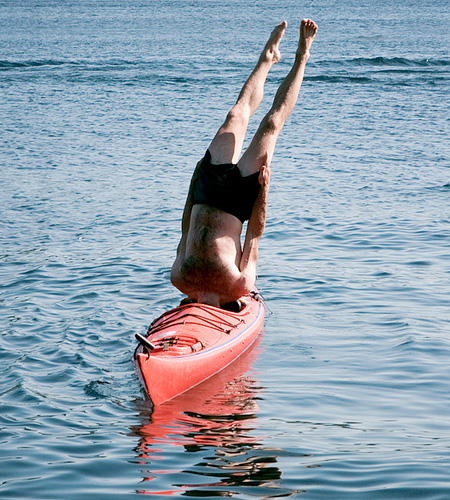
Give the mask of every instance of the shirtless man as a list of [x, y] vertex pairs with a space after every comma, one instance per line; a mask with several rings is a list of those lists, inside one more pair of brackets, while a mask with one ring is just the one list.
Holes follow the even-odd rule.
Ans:
[[[249, 120], [262, 100], [265, 80], [271, 67], [280, 60], [279, 44], [288, 25], [285, 21], [276, 26], [267, 42], [253, 71], [243, 87], [237, 101], [211, 143], [204, 157], [197, 165], [192, 178], [182, 220], [182, 235], [171, 273], [171, 282], [191, 300], [219, 307], [251, 292], [255, 283], [259, 241], [264, 231], [270, 175], [270, 165], [277, 139], [297, 100], [309, 54], [318, 27], [312, 20], [302, 20], [300, 28], [300, 38], [293, 67], [280, 85], [271, 108], [262, 121], [248, 148], [239, 160]], [[243, 249], [240, 240], [244, 221], [248, 220]]]

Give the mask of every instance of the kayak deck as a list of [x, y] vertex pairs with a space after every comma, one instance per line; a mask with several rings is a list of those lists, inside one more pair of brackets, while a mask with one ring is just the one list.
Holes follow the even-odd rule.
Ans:
[[186, 391], [222, 370], [236, 359], [252, 345], [261, 330], [264, 318], [264, 305], [258, 294], [254, 293], [241, 298], [242, 307], [240, 311], [234, 312], [208, 305], [195, 303], [183, 305], [166, 312], [151, 324], [146, 336], [137, 347], [134, 357], [137, 371], [147, 393], [155, 404], [160, 404]]

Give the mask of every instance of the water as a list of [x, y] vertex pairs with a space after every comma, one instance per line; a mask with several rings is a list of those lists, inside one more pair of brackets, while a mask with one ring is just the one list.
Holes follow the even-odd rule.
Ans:
[[[450, 363], [450, 277], [449, 8], [445, 1], [318, 2], [302, 5], [290, 0], [277, 2], [197, 1], [16, 1], [0, 1], [1, 168], [0, 389], [0, 499], [134, 498], [138, 495], [203, 497], [339, 499], [450, 499]], [[290, 24], [282, 45], [283, 60], [273, 69], [267, 83], [265, 99], [250, 128], [250, 137], [290, 65], [301, 17], [313, 17], [320, 25], [298, 106], [283, 131], [272, 166], [269, 218], [260, 253], [258, 285], [270, 309], [261, 343], [246, 359], [193, 393], [155, 409], [145, 399], [131, 363], [135, 331], [144, 331], [150, 320], [179, 302], [180, 294], [169, 284], [169, 272], [179, 235], [180, 219], [190, 175], [248, 74], [273, 24], [285, 18]]]

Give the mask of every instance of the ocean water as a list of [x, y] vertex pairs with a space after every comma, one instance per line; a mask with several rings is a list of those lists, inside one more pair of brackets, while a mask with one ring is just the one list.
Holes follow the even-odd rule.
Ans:
[[[0, 166], [0, 499], [128, 499], [147, 494], [157, 498], [208, 497], [384, 500], [405, 498], [443, 500], [450, 498], [450, 30], [450, 7], [442, 0], [272, 2], [225, 0], [0, 0]], [[283, 58], [268, 77], [265, 98], [250, 127], [248, 139], [267, 110], [282, 78], [290, 70], [301, 18], [310, 17], [320, 25], [299, 100], [279, 140], [273, 163], [267, 227], [261, 244], [257, 284], [267, 303], [266, 329], [259, 345], [235, 366], [186, 395], [154, 409], [146, 399], [133, 368], [134, 333], [181, 299], [170, 283], [169, 274], [180, 232], [180, 219], [191, 173], [249, 74], [273, 25], [284, 19], [290, 23], [281, 47]]]

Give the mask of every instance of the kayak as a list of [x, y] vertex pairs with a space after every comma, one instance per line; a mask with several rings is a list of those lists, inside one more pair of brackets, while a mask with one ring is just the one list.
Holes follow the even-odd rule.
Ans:
[[258, 346], [262, 336], [260, 334], [251, 347], [229, 366], [195, 387], [163, 404], [152, 406], [149, 419], [149, 406], [144, 401], [140, 406], [142, 419], [141, 426], [136, 428], [136, 434], [139, 438], [139, 451], [151, 455], [156, 445], [160, 446], [162, 442], [183, 446], [189, 445], [206, 446], [214, 445], [215, 447], [236, 445], [238, 446], [255, 444], [259, 437], [248, 431], [253, 427], [249, 422], [254, 421], [259, 410], [258, 402], [261, 390], [259, 381], [248, 373], [261, 351]]
[[235, 311], [198, 303], [181, 305], [164, 313], [152, 322], [145, 336], [135, 334], [139, 342], [134, 354], [134, 361], [138, 375], [153, 404], [158, 405], [183, 393], [218, 373], [239, 358], [257, 339], [263, 324], [265, 308], [261, 296], [255, 291], [232, 304], [239, 304]]

